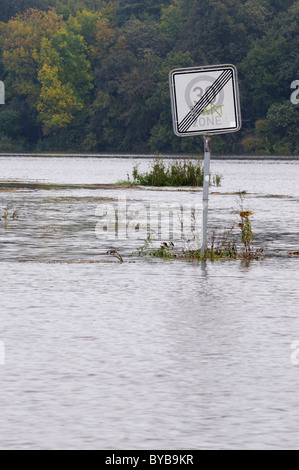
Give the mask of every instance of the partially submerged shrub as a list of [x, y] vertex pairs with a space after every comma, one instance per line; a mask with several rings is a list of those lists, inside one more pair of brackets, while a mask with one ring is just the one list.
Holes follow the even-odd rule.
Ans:
[[208, 247], [203, 255], [200, 250], [192, 251], [184, 251], [182, 257], [186, 259], [195, 260], [209, 260], [214, 261], [219, 259], [234, 260], [238, 259], [239, 255], [236, 236], [234, 232], [235, 226], [233, 226], [229, 229], [221, 230], [214, 230], [210, 237]]
[[[138, 165], [133, 168], [133, 180], [134, 184], [143, 186], [164, 187], [166, 186], [171, 187], [202, 187], [204, 180], [204, 171], [201, 160], [178, 160], [167, 163], [161, 158], [156, 158], [151, 165], [150, 171], [143, 173], [139, 172], [139, 168]], [[215, 175], [211, 180], [211, 184], [218, 186], [220, 186], [222, 177], [221, 175]]]
[[253, 212], [249, 211], [241, 211], [240, 213], [241, 221], [239, 225], [239, 226], [241, 230], [241, 238], [243, 245], [243, 250], [244, 258], [250, 258], [252, 253], [252, 244], [254, 240], [254, 235], [250, 218], [253, 214]]
[[158, 248], [154, 248], [153, 243], [151, 236], [150, 234], [142, 246], [137, 249], [137, 253], [139, 257], [143, 257], [146, 256], [154, 258], [166, 259], [170, 260], [176, 258], [177, 256], [174, 251], [175, 247], [176, 246], [172, 243], [174, 242], [165, 243], [161, 243], [160, 247]]
[[[253, 249], [254, 234], [250, 218], [252, 217], [253, 212], [243, 210], [244, 196], [240, 195], [240, 200], [238, 203], [241, 209], [238, 213], [242, 221], [233, 224], [230, 228], [222, 230], [215, 230], [210, 234], [208, 246], [204, 254], [202, 254], [200, 249], [192, 250], [185, 250], [180, 252], [176, 252], [173, 242], [166, 243], [162, 243], [160, 247], [156, 249], [153, 248], [151, 237], [149, 236], [144, 245], [137, 250], [138, 256], [147, 256], [165, 259], [175, 259], [173, 258], [192, 260], [209, 260], [213, 261], [221, 259], [227, 260], [246, 259], [246, 260], [259, 259], [263, 254], [263, 249]], [[238, 227], [239, 231], [236, 230]]]

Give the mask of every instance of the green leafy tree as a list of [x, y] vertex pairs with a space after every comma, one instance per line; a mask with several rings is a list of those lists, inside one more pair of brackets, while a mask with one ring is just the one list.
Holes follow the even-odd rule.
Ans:
[[54, 6], [57, 0], [1, 0], [0, 21], [8, 22], [12, 17], [14, 17], [18, 14], [25, 13], [27, 10], [32, 9], [46, 10], [50, 7]]
[[45, 38], [42, 42], [40, 57], [40, 69], [38, 73], [38, 80], [41, 85], [41, 91], [37, 105], [37, 109], [39, 113], [39, 118], [43, 125], [45, 133], [54, 132], [69, 125], [74, 118], [75, 113], [82, 110], [89, 102], [89, 93], [92, 88], [92, 76], [90, 72], [90, 65], [85, 55], [85, 45], [82, 37], [71, 32], [66, 29], [62, 29], [49, 40]]
[[227, 63], [229, 62], [238, 63], [244, 55], [249, 49], [252, 38], [257, 37], [261, 34], [264, 34], [269, 15], [264, 1], [252, 0], [245, 1], [233, 0], [193, 0], [180, 0], [175, 3], [173, 11], [174, 17], [183, 14], [185, 17], [185, 23], [184, 36], [180, 35], [179, 39], [182, 50], [186, 50], [191, 51], [194, 59], [201, 63], [209, 65], [215, 63]]
[[172, 46], [178, 43], [183, 41], [184, 35], [186, 32], [186, 28], [187, 18], [184, 11], [183, 7], [182, 0], [175, 0], [168, 6], [162, 8], [161, 20], [159, 26], [161, 31], [169, 41]]
[[3, 43], [3, 54], [2, 59], [5, 70], [8, 96], [12, 95], [24, 98], [30, 106], [34, 106], [39, 96], [40, 88], [37, 78], [40, 60], [41, 46], [43, 38], [50, 38], [60, 30], [63, 24], [62, 19], [53, 9], [46, 12], [36, 10], [29, 10], [28, 12], [15, 18], [10, 20], [5, 27], [5, 39]]
[[228, 152], [287, 153], [298, 153], [297, 129], [298, 125], [298, 108], [290, 103], [290, 83], [298, 79], [299, 61], [298, 0], [150, 0], [1, 0], [0, 21], [0, 79], [6, 82], [6, 106], [0, 108], [0, 148], [12, 149], [17, 148], [47, 150], [91, 150], [195, 152], [202, 148], [202, 139], [179, 139], [173, 134], [169, 93], [168, 74], [173, 68], [231, 62], [239, 67], [244, 127], [241, 133], [216, 138], [213, 147], [217, 152]]
[[169, 72], [175, 68], [192, 67], [194, 63], [189, 53], [177, 52], [171, 52], [164, 58], [166, 59], [160, 61], [156, 73], [157, 86], [155, 92], [149, 100], [149, 106], [155, 114], [155, 124], [151, 131], [151, 136], [149, 142], [152, 151], [165, 151], [167, 150], [175, 152], [186, 151], [186, 152], [194, 150], [194, 145], [197, 149], [197, 139], [180, 139], [173, 134], [170, 100], [169, 87]]
[[281, 72], [281, 65], [291, 53], [291, 46], [285, 38], [281, 37], [276, 40], [267, 42], [265, 40], [259, 41], [254, 48], [250, 51], [242, 65], [241, 69], [246, 78], [247, 92], [247, 96], [251, 103], [251, 109], [252, 115], [256, 118], [260, 118], [264, 116], [271, 105], [287, 92], [286, 81]]
[[[267, 118], [266, 123], [268, 124], [266, 128], [266, 138], [272, 139], [274, 152], [277, 153], [296, 154], [299, 150], [299, 138], [298, 134], [299, 122], [299, 107], [296, 107], [290, 103], [290, 100], [282, 103], [276, 103], [271, 106], [267, 114]], [[273, 136], [278, 137], [273, 140]]]
[[116, 12], [116, 16], [117, 20], [120, 25], [133, 18], [144, 20], [154, 19], [158, 20], [160, 16], [161, 12], [161, 8], [162, 4], [170, 4], [170, 0], [166, 0], [159, 2], [155, 0], [118, 0], [118, 7]]
[[155, 116], [148, 102], [156, 88], [156, 79], [155, 72], [159, 62], [167, 50], [165, 41], [156, 27], [152, 25], [147, 25], [138, 20], [130, 20], [118, 31], [118, 35], [114, 37], [112, 46], [101, 58], [99, 66], [96, 72], [96, 78], [97, 98], [92, 109], [91, 124], [88, 129], [88, 135], [93, 136], [91, 140], [94, 144], [94, 136], [98, 139], [99, 145], [108, 139], [112, 145], [117, 145], [119, 149], [127, 151], [141, 149], [146, 150], [152, 127], [155, 122]]

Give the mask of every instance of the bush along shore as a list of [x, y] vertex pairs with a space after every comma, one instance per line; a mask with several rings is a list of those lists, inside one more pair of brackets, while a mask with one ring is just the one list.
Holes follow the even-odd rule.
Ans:
[[[120, 181], [119, 184], [126, 186], [139, 186], [162, 187], [203, 187], [204, 177], [204, 171], [201, 159], [194, 160], [188, 159], [171, 161], [166, 163], [162, 158], [158, 157], [151, 164], [148, 172], [143, 173], [139, 171], [139, 167], [137, 164], [133, 169], [132, 176], [132, 180], [129, 174], [128, 179], [124, 181]], [[210, 184], [214, 186], [221, 187], [222, 175], [210, 175]]]

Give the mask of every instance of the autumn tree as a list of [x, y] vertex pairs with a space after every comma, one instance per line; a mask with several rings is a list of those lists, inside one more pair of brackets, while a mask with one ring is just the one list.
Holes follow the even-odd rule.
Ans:
[[50, 7], [54, 6], [57, 0], [1, 0], [0, 21], [4, 21], [6, 22], [17, 15], [24, 13], [30, 9], [46, 10]]
[[213, 149], [218, 152], [260, 152], [270, 154], [274, 152], [298, 152], [298, 107], [290, 103], [290, 84], [298, 79], [299, 59], [298, 0], [159, 0], [20, 0], [1, 0], [0, 19], [0, 79], [6, 82], [6, 105], [0, 108], [0, 149], [60, 150], [196, 152], [202, 139], [180, 139], [173, 135], [168, 77], [173, 68], [231, 62], [238, 66], [239, 73], [243, 121], [243, 130], [239, 133], [214, 138]]
[[158, 20], [160, 16], [162, 4], [166, 5], [170, 3], [170, 0], [166, 0], [159, 2], [155, 0], [118, 0], [118, 5], [116, 13], [117, 20], [119, 25], [122, 25], [131, 19], [150, 20], [154, 19]]
[[36, 10], [29, 10], [28, 12], [10, 20], [7, 24], [5, 30], [5, 39], [3, 45], [3, 63], [6, 73], [7, 90], [8, 96], [13, 95], [19, 96], [26, 100], [30, 106], [34, 106], [39, 98], [40, 88], [37, 78], [40, 62], [41, 45], [43, 38], [51, 38], [62, 28], [63, 22], [62, 17], [56, 14], [55, 10], [50, 10], [47, 12]]
[[40, 57], [40, 69], [38, 73], [38, 80], [41, 85], [41, 90], [37, 106], [40, 121], [43, 125], [45, 134], [59, 130], [70, 124], [74, 118], [75, 114], [89, 104], [89, 92], [92, 87], [92, 77], [90, 73], [90, 66], [84, 54], [85, 46], [81, 37], [63, 29], [49, 40], [45, 38], [42, 42]]

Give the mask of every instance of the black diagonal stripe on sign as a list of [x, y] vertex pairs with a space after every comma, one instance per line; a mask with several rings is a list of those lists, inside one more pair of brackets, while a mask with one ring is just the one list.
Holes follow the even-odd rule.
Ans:
[[183, 119], [179, 125], [179, 132], [182, 133], [187, 132], [192, 125], [199, 117], [202, 113], [214, 100], [220, 92], [232, 78], [232, 70], [225, 70], [220, 76], [213, 84], [198, 102], [191, 110], [185, 118]]
[[220, 76], [208, 90], [205, 94], [199, 101], [191, 110], [188, 114], [179, 125], [179, 132], [186, 132], [201, 114], [213, 101], [220, 92], [229, 81], [232, 77], [232, 73], [231, 70], [225, 70]]

